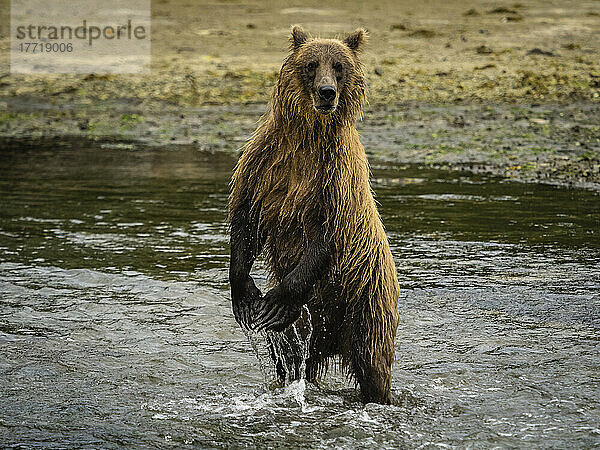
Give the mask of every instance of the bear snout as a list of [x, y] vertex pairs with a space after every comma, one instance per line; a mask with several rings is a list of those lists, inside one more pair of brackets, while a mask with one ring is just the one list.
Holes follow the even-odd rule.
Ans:
[[316, 90], [316, 95], [314, 95], [313, 104], [315, 110], [321, 114], [326, 115], [331, 113], [336, 110], [337, 106], [337, 90], [335, 86], [329, 83], [318, 86]]
[[323, 100], [328, 101], [326, 102], [331, 102], [335, 99], [336, 95], [336, 89], [334, 86], [330, 85], [327, 85], [319, 87], [318, 92], [319, 97]]

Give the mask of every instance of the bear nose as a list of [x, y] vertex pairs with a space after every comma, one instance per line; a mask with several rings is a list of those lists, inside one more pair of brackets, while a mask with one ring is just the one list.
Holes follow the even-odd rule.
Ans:
[[331, 101], [335, 98], [336, 94], [336, 89], [334, 86], [330, 85], [327, 85], [319, 87], [318, 92], [320, 98], [326, 101]]

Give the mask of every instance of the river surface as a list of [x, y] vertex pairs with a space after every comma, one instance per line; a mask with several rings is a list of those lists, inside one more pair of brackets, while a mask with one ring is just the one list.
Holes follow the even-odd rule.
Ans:
[[[226, 204], [233, 157], [180, 146], [161, 148], [60, 140], [56, 142], [2, 141], [0, 155], [0, 445], [7, 447], [303, 447], [307, 448], [444, 447], [591, 447], [600, 445], [600, 197], [597, 192], [512, 182], [484, 176], [372, 162], [373, 182], [398, 269], [401, 289], [400, 314], [393, 379], [394, 405], [361, 405], [353, 384], [332, 372], [319, 388], [299, 381], [283, 388], [267, 388], [265, 374], [249, 341], [232, 317], [227, 279], [228, 251]], [[255, 271], [258, 281], [265, 282], [265, 269], [260, 263]]]

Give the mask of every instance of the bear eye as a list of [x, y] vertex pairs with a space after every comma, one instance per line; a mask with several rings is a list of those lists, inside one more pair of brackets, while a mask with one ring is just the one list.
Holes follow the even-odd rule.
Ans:
[[314, 61], [312, 62], [310, 62], [306, 67], [308, 71], [314, 71], [318, 67], [318, 63]]
[[338, 82], [342, 79], [343, 75], [343, 67], [341, 63], [334, 63], [333, 66], [333, 68], [336, 73], [336, 79]]

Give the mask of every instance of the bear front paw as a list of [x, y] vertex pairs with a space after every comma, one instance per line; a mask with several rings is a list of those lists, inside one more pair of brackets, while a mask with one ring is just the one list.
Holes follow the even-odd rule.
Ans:
[[283, 296], [280, 288], [277, 287], [270, 290], [262, 299], [261, 304], [257, 310], [257, 314], [252, 323], [252, 329], [256, 331], [282, 331], [299, 318], [301, 314], [302, 305], [296, 305], [288, 299]]
[[239, 325], [247, 329], [250, 328], [252, 312], [260, 302], [262, 298], [262, 294], [256, 286], [252, 277], [248, 277], [240, 288], [236, 289], [232, 289], [232, 305], [234, 316]]

